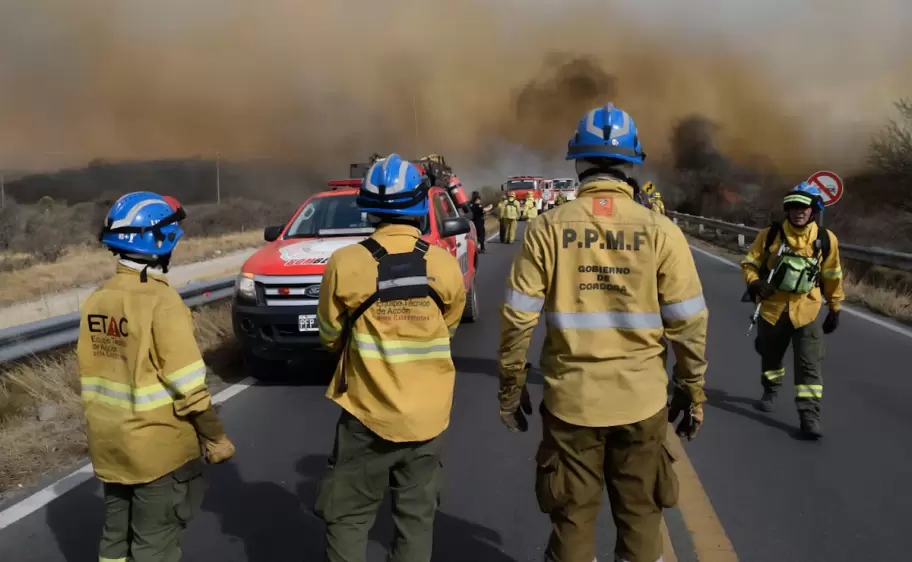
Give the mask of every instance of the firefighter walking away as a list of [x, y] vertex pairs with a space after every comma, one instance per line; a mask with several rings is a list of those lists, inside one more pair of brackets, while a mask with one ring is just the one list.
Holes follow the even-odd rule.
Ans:
[[121, 197], [108, 213], [99, 241], [120, 258], [114, 277], [88, 297], [81, 310], [77, 351], [90, 457], [97, 477], [102, 481], [106, 513], [99, 554], [99, 562], [177, 562], [181, 557], [181, 540], [187, 524], [200, 509], [204, 491], [203, 462], [220, 463], [233, 456], [234, 448], [212, 406], [206, 383], [206, 367], [196, 343], [191, 313], [165, 277], [172, 252], [183, 233], [178, 223], [186, 216], [176, 199], [139, 191]]
[[[427, 562], [431, 557], [433, 527], [441, 485], [441, 452], [453, 402], [455, 371], [449, 344], [463, 313], [467, 295], [458, 261], [448, 252], [421, 239], [420, 220], [429, 213], [428, 184], [413, 165], [394, 154], [372, 166], [363, 180], [357, 203], [377, 228], [370, 238], [332, 253], [321, 284], [318, 314], [320, 337], [325, 347], [342, 355], [326, 395], [342, 407], [328, 471], [319, 484], [315, 512], [326, 522], [326, 562], [365, 562], [369, 532], [387, 490], [391, 490], [395, 533], [388, 560], [392, 562]], [[446, 237], [470, 231], [468, 220], [462, 217], [458, 231], [442, 233]]]
[[[844, 296], [837, 238], [832, 232], [818, 225], [816, 221], [824, 207], [819, 189], [804, 182], [786, 194], [783, 203], [787, 221], [774, 223], [759, 233], [741, 264], [742, 273], [750, 297], [761, 304], [755, 348], [761, 357], [761, 383], [764, 391], [756, 408], [768, 412], [773, 411], [785, 374], [783, 360], [789, 345], [793, 346], [796, 399], [801, 435], [815, 440], [823, 436], [820, 419], [823, 390], [822, 364], [825, 350], [823, 335], [834, 332], [839, 325], [840, 309]], [[822, 296], [829, 309], [822, 328], [815, 322], [822, 306]]]
[[[703, 421], [705, 349], [708, 316], [697, 271], [684, 235], [669, 219], [638, 204], [639, 187], [627, 174], [645, 159], [632, 118], [611, 104], [586, 113], [569, 143], [567, 158], [574, 161], [581, 184], [577, 197], [530, 223], [508, 279], [502, 314], [500, 350], [500, 416], [509, 431], [526, 432], [532, 408], [526, 386], [528, 367], [526, 356], [535, 325], [543, 311], [548, 325], [541, 358], [545, 397], [540, 409], [544, 433], [536, 455], [536, 494], [540, 509], [550, 517], [552, 528], [544, 559], [554, 562], [592, 562], [595, 556], [596, 521], [605, 487], [617, 530], [614, 560], [626, 562], [655, 562], [663, 560], [661, 532], [662, 509], [676, 505], [678, 485], [665, 441], [667, 423], [682, 418], [676, 432], [693, 440]], [[665, 337], [671, 343], [675, 357], [673, 398], [668, 406]]]

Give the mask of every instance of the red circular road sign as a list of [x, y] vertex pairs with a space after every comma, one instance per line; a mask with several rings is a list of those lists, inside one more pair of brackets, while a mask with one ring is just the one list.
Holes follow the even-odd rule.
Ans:
[[841, 179], [836, 173], [828, 171], [818, 171], [807, 179], [808, 183], [817, 187], [821, 190], [824, 206], [831, 206], [840, 200], [844, 193], [844, 185]]

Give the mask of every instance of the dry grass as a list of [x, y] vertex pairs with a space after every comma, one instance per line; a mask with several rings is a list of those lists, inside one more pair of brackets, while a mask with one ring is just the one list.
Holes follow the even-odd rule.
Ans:
[[908, 324], [912, 324], [912, 292], [899, 292], [887, 288], [876, 286], [864, 281], [858, 281], [850, 275], [844, 279], [844, 290], [848, 301], [865, 307], [872, 311]]
[[[51, 293], [100, 283], [110, 277], [113, 257], [110, 252], [98, 247], [77, 246], [68, 248], [57, 262], [28, 265], [20, 269], [0, 273], [0, 306], [35, 299]], [[234, 251], [254, 247], [263, 243], [262, 231], [249, 231], [212, 237], [188, 238], [183, 239], [175, 251], [172, 264], [177, 265], [203, 261]]]
[[[87, 456], [87, 449], [75, 351], [68, 349], [16, 364], [0, 366], [0, 500], [5, 493], [33, 485], [43, 476], [56, 473], [71, 467]], [[241, 377], [241, 352], [232, 335], [230, 303], [220, 303], [194, 311], [197, 338], [210, 370], [209, 385], [213, 393]], [[42, 407], [56, 409], [54, 416], [48, 421], [39, 421], [39, 412]]]

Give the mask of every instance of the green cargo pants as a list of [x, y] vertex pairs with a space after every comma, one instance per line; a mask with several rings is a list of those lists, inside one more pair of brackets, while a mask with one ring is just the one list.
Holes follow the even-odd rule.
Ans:
[[793, 346], [795, 387], [796, 391], [796, 406], [800, 416], [819, 420], [823, 386], [821, 367], [825, 349], [825, 345], [821, 327], [815, 321], [800, 328], [793, 328], [787, 308], [774, 326], [761, 318], [758, 324], [756, 347], [761, 356], [762, 381], [763, 389], [775, 395], [782, 386], [785, 371], [783, 360], [790, 342]]
[[200, 509], [206, 485], [203, 476], [203, 465], [201, 460], [195, 460], [150, 483], [138, 485], [104, 483], [104, 499], [106, 507], [106, 517], [99, 552], [99, 562], [178, 562], [181, 557], [181, 540], [188, 523]]
[[376, 435], [348, 412], [343, 411], [337, 424], [333, 453], [329, 461], [329, 471], [320, 482], [314, 512], [327, 523], [325, 562], [362, 562], [366, 560], [368, 536], [387, 489], [392, 491], [392, 512], [396, 533], [388, 557], [388, 562], [429, 562], [432, 551], [433, 528], [441, 486], [441, 452], [443, 439], [439, 436], [426, 442], [408, 443], [390, 442]]
[[626, 562], [656, 562], [662, 559], [663, 552], [661, 532], [662, 508], [672, 507], [677, 504], [678, 482], [672, 467], [673, 459], [665, 444], [667, 407], [648, 419], [629, 425], [610, 427], [583, 427], [566, 423], [552, 414], [542, 405], [543, 437], [536, 456], [536, 493], [540, 509], [551, 517], [552, 528], [545, 559], [554, 562], [592, 562], [595, 557], [595, 539], [596, 521], [606, 484], [617, 535], [615, 550], [617, 558]]

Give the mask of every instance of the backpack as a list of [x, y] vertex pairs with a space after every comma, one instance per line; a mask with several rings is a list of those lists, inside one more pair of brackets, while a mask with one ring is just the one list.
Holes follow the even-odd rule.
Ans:
[[431, 297], [443, 315], [445, 307], [441, 297], [428, 283], [426, 255], [431, 245], [423, 239], [417, 239], [413, 251], [406, 253], [389, 254], [385, 248], [371, 237], [358, 243], [369, 251], [378, 264], [377, 287], [376, 291], [362, 303], [347, 320], [343, 332], [342, 353], [339, 360], [340, 366], [340, 390], [343, 394], [347, 388], [343, 364], [346, 350], [356, 321], [375, 303]]
[[[777, 221], [773, 221], [770, 226], [765, 242], [759, 273], [759, 278], [766, 279], [770, 272], [768, 264], [771, 253], [771, 247], [777, 238], [784, 240], [785, 236], [783, 224]], [[831, 250], [831, 240], [829, 234], [829, 230], [819, 226], [817, 237], [812, 243], [816, 249], [820, 251], [820, 258], [817, 263], [822, 265], [829, 255]], [[751, 302], [754, 300], [750, 296], [749, 291], [746, 290], [741, 299], [742, 302]], [[821, 231], [823, 231], [826, 235], [820, 238]]]

